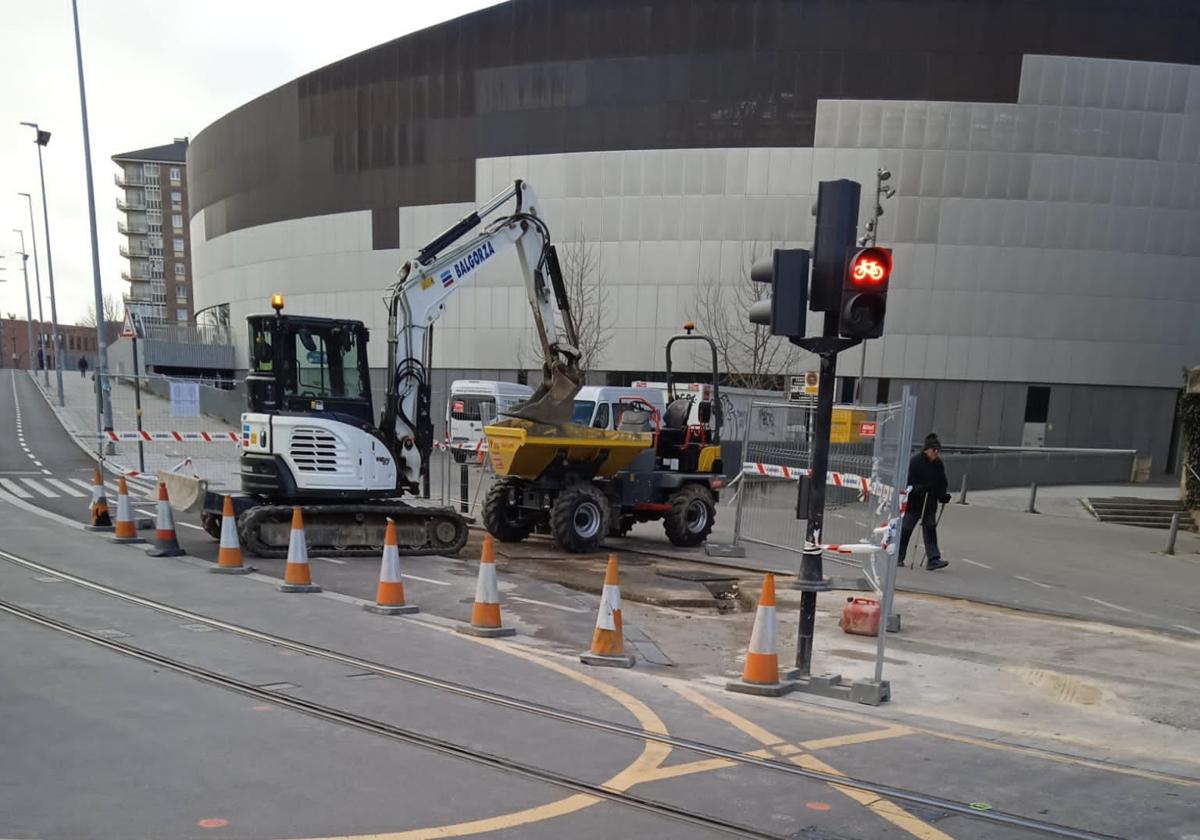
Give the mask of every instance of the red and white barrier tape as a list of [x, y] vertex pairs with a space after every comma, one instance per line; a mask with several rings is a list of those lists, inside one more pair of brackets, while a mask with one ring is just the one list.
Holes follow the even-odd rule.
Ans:
[[[807, 476], [811, 474], [811, 469], [753, 462], [743, 462], [743, 474], [755, 475], [788, 480], [798, 480], [802, 476]], [[861, 499], [866, 500], [870, 495], [870, 484], [867, 478], [854, 474], [829, 471], [827, 474], [826, 483], [833, 486], [859, 489]]]
[[98, 436], [98, 440], [116, 442], [122, 441], [165, 442], [197, 442], [204, 443], [227, 442], [240, 443], [241, 439], [237, 432], [229, 431], [208, 432], [204, 431], [109, 431], [101, 432]]

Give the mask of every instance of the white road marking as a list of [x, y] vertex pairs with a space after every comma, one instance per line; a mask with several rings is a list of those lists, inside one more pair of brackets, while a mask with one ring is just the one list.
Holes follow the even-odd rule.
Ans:
[[43, 468], [41, 471], [43, 475], [52, 475], [51, 471]]
[[1200, 635], [1200, 630], [1184, 625], [1179, 624], [1175, 624], [1174, 627], [1178, 628], [1197, 635]]
[[333, 564], [340, 565], [346, 565], [346, 561], [337, 558], [319, 557], [315, 558], [316, 559]]
[[26, 499], [31, 498], [31, 494], [11, 479], [5, 478], [0, 478], [0, 486], [2, 486], [8, 491], [19, 498]]
[[1127, 613], [1132, 613], [1134, 610], [1089, 596], [1083, 596], [1085, 599], [1101, 605]]
[[33, 463], [40, 468], [43, 468], [44, 465], [40, 461], [35, 458], [34, 457], [33, 462]]
[[203, 527], [187, 522], [182, 521], [178, 521], [174, 524], [181, 526], [190, 528], [194, 530], [203, 531], [204, 529]]
[[90, 494], [92, 491], [93, 486], [90, 482], [86, 482], [82, 480], [73, 478], [68, 480], [81, 487], [85, 489]]
[[989, 569], [993, 568], [989, 565], [978, 561], [971, 560], [967, 558], [960, 558], [962, 562], [982, 568]]
[[449, 582], [426, 578], [405, 573], [402, 573], [402, 577], [441, 586], [451, 586], [451, 583]]
[[69, 484], [63, 481], [52, 478], [46, 478], [46, 483], [62, 490], [66, 495], [76, 497], [83, 497], [85, 494]]
[[152, 518], [156, 517], [156, 512], [144, 509], [138, 508], [137, 512]]
[[1052, 586], [1021, 575], [1013, 575], [1014, 578], [1034, 585], [1046, 589], [1051, 589]]
[[29, 478], [22, 479], [26, 485], [42, 495], [49, 498], [58, 498], [59, 494], [41, 484], [36, 480]]
[[538, 605], [567, 612], [576, 613], [585, 613], [590, 611], [585, 609], [570, 607], [563, 605], [517, 596], [509, 596], [508, 600]]

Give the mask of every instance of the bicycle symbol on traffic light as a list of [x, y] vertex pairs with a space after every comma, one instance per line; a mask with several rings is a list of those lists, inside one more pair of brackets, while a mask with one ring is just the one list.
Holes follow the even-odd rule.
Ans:
[[853, 278], [857, 280], [864, 280], [868, 279], [874, 282], [880, 282], [886, 275], [886, 270], [880, 261], [867, 258], [862, 258], [853, 266]]

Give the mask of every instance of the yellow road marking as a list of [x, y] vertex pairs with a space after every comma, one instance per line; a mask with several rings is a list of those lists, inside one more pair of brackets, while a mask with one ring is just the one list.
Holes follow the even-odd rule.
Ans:
[[912, 734], [914, 730], [905, 726], [893, 726], [886, 728], [800, 742], [798, 747], [804, 750], [813, 751], [843, 746], [847, 746], [900, 737]]
[[[587, 794], [573, 794], [562, 799], [513, 812], [461, 823], [378, 834], [317, 838], [311, 840], [434, 840], [438, 838], [458, 837], [507, 829], [564, 816], [605, 801]], [[644, 731], [669, 735], [666, 725], [648, 705], [623, 690], [547, 657], [541, 653], [523, 649], [511, 643], [454, 634], [456, 638], [468, 640], [541, 666], [581, 683], [612, 699], [630, 712]], [[629, 765], [600, 785], [616, 792], [623, 792], [637, 784], [655, 777], [655, 773], [679, 768], [660, 768], [661, 764], [671, 752], [671, 746], [653, 741], [644, 741], [643, 752]], [[454, 628], [423, 622], [424, 627], [452, 634]], [[686, 775], [679, 771], [671, 775]]]
[[700, 707], [714, 717], [727, 723], [765, 746], [769, 746], [784, 744], [784, 739], [778, 737], [753, 722], [718, 704], [689, 686], [681, 684], [673, 684], [668, 686], [677, 693]]
[[[933, 827], [894, 803], [875, 794], [829, 782], [831, 787], [864, 806], [880, 817], [921, 840], [954, 840], [951, 836]], [[672, 684], [671, 688], [715, 717], [733, 726], [768, 747], [777, 747], [783, 739], [733, 711], [700, 694], [689, 686]], [[792, 756], [789, 760], [798, 766], [836, 776], [846, 776], [814, 755], [801, 754]], [[886, 731], [893, 733], [887, 737], [898, 737], [896, 730], [903, 727], [894, 727], [889, 730], [876, 730], [874, 734]], [[838, 740], [831, 738], [818, 741], [828, 742]]]

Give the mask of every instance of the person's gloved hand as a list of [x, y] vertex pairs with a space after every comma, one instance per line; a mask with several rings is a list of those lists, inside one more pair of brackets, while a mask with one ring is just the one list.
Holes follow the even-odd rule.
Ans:
[[940, 504], [948, 504], [951, 500], [951, 496], [948, 492], [939, 497]]

